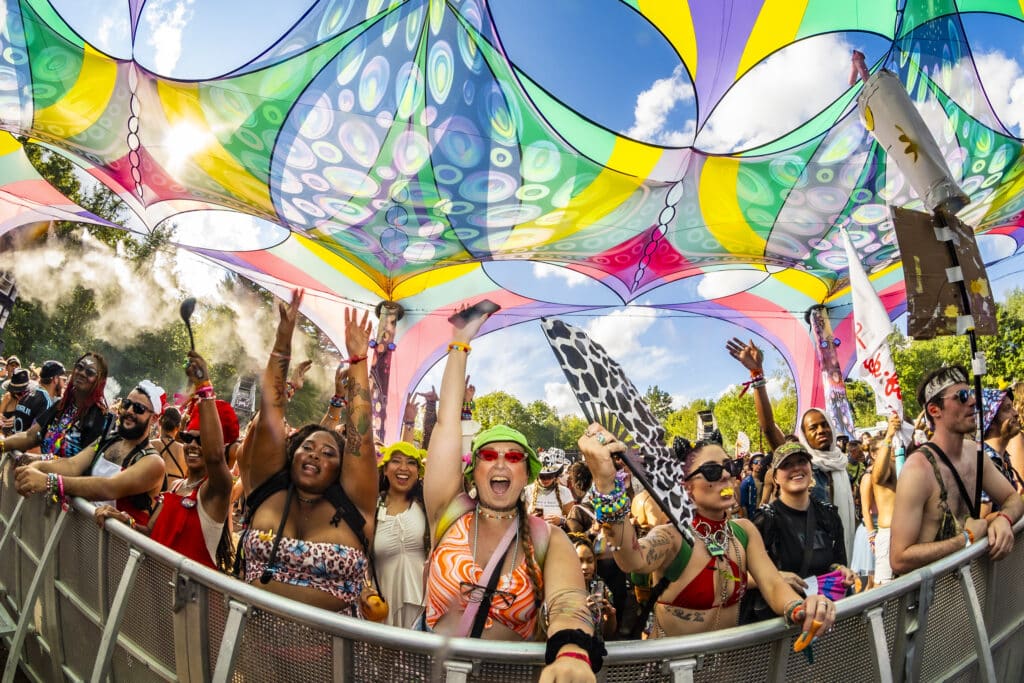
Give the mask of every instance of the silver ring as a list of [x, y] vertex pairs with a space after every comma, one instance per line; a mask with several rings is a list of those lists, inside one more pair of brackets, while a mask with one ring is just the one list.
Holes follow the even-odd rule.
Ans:
[[604, 445], [606, 442], [606, 438], [604, 434], [598, 433], [595, 437], [599, 444]]

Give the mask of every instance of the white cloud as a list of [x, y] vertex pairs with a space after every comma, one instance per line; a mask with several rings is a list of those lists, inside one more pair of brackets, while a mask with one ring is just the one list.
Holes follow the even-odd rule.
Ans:
[[183, 30], [193, 16], [191, 6], [195, 0], [178, 0], [171, 2], [159, 2], [147, 4], [145, 15], [149, 30], [148, 44], [154, 47], [154, 64], [156, 71], [162, 75], [172, 75], [181, 55], [181, 43]]
[[596, 318], [587, 325], [587, 332], [592, 339], [603, 346], [610, 356], [619, 362], [627, 376], [641, 393], [649, 383], [664, 383], [665, 375], [671, 366], [686, 362], [686, 356], [667, 347], [649, 345], [645, 346], [642, 339], [656, 322], [659, 316], [658, 310], [642, 306], [614, 310], [608, 314]]
[[570, 288], [582, 285], [592, 280], [587, 276], [567, 268], [554, 266], [543, 263], [533, 263], [533, 274], [536, 279], [553, 278], [558, 278], [564, 280], [565, 284]]
[[578, 403], [568, 383], [563, 382], [549, 382], [544, 384], [544, 401], [549, 405], [561, 416], [574, 415], [582, 417], [583, 415]]
[[[984, 53], [975, 53], [974, 60], [986, 93], [993, 108], [1004, 124], [1019, 136], [1024, 132], [1024, 70], [1020, 61], [1014, 59], [998, 51]], [[984, 104], [980, 101], [979, 106]]]
[[[774, 54], [742, 77], [720, 101], [698, 135], [695, 145], [702, 150], [724, 153], [747, 148], [769, 141], [805, 123], [848, 88], [851, 45], [836, 35], [826, 35], [799, 41]], [[701, 103], [707, 107], [713, 103]]]
[[667, 130], [668, 117], [678, 104], [694, 100], [694, 92], [682, 65], [678, 65], [670, 77], [657, 80], [646, 90], [638, 94], [634, 111], [634, 125], [624, 134], [632, 138], [672, 147], [682, 147], [692, 144], [695, 130], [695, 121], [689, 120], [683, 130]]
[[116, 15], [108, 15], [101, 18], [96, 37], [98, 47], [105, 52], [109, 53], [113, 53], [114, 47], [123, 43], [128, 36], [130, 29], [130, 25], [127, 17], [119, 8]]

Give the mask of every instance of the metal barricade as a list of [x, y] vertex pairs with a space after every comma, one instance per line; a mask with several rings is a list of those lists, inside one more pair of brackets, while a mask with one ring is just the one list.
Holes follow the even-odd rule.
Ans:
[[[78, 499], [67, 513], [37, 496], [22, 500], [13, 489], [13, 466], [3, 463], [0, 485], [0, 630], [9, 652], [2, 683], [13, 681], [18, 668], [33, 681], [241, 681], [257, 683], [277, 681], [472, 681], [498, 683], [534, 680], [543, 665], [543, 645], [448, 638], [356, 620], [285, 599], [203, 567], [113, 521], [102, 531], [93, 522], [92, 505]], [[839, 602], [835, 631], [814, 644], [815, 664], [791, 650], [795, 634], [780, 619], [701, 635], [645, 641], [607, 643], [609, 653], [599, 680], [609, 683], [674, 683], [735, 680], [802, 681], [857, 681], [1020, 680], [1024, 666], [1024, 554], [1020, 545], [1023, 522], [1017, 525], [1018, 543], [1010, 557], [997, 563], [989, 562], [984, 541], [884, 586]]]

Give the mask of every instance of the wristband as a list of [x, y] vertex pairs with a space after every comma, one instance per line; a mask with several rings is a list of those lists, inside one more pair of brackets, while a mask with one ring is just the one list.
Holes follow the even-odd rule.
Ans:
[[803, 605], [804, 601], [803, 599], [796, 599], [787, 604], [784, 610], [784, 618], [787, 624], [791, 626], [795, 624], [796, 622], [793, 615], [798, 608]]
[[[567, 644], [576, 645], [587, 652], [591, 670], [595, 673], [599, 672], [603, 664], [603, 658], [606, 652], [603, 642], [598, 638], [590, 635], [580, 629], [562, 629], [549, 636], [546, 643], [545, 664], [551, 664], [559, 656], [561, 656], [560, 649]], [[576, 656], [580, 653], [572, 653]]]
[[368, 355], [363, 355], [361, 356], [353, 356], [349, 358], [342, 360], [350, 365], [352, 365], [361, 362], [367, 359]]
[[468, 354], [472, 350], [470, 345], [459, 342], [453, 342], [448, 345], [448, 351], [456, 350], [460, 350]]
[[962, 532], [965, 539], [965, 548], [969, 547], [973, 541], [973, 534], [969, 531], [965, 529]]
[[561, 652], [555, 657], [558, 658], [567, 657], [580, 660], [585, 662], [590, 668], [591, 664], [591, 660], [587, 654], [573, 651], [564, 651], [566, 652]]
[[196, 389], [195, 394], [197, 396], [201, 399], [214, 399], [215, 395], [214, 390], [212, 386], [209, 382], [205, 382], [205, 386], [201, 386]]
[[343, 396], [335, 394], [329, 401], [330, 406], [334, 408], [343, 408], [347, 404], [347, 400]]
[[280, 358], [286, 360], [291, 360], [291, 355], [275, 351], [272, 351], [270, 355], [274, 357]]
[[1003, 512], [999, 511], [1001, 512], [997, 512], [997, 515], [1002, 517], [1007, 521], [1011, 528], [1012, 530], [1013, 524], [1013, 523], [1009, 516]]

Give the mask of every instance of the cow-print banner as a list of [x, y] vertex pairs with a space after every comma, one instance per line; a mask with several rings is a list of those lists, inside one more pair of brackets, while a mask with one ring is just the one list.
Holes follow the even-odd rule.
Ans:
[[684, 464], [676, 458], [664, 443], [664, 430], [637, 390], [618, 365], [601, 346], [589, 338], [582, 330], [557, 319], [542, 318], [541, 322], [550, 344], [571, 388], [588, 420], [599, 423], [629, 447], [625, 461], [633, 473], [651, 494], [686, 539], [692, 538], [688, 528], [693, 518], [693, 504], [683, 486]]

